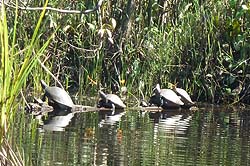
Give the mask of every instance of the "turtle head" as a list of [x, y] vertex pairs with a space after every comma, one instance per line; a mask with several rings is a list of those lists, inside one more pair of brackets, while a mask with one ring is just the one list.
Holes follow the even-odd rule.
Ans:
[[40, 80], [41, 85], [43, 89], [47, 88], [48, 86], [45, 82], [44, 80]]
[[160, 85], [158, 83], [155, 88], [154, 87], [153, 91], [158, 97], [160, 94], [160, 90], [161, 92]]
[[102, 99], [106, 99], [106, 94], [101, 90], [99, 90], [99, 94]]

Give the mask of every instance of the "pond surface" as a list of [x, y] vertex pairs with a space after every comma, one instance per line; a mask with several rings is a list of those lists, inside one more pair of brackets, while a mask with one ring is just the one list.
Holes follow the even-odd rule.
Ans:
[[90, 112], [70, 114], [63, 116], [50, 117], [46, 120], [39, 122], [29, 115], [24, 115], [16, 118], [15, 126], [13, 129], [13, 139], [16, 143], [24, 152], [27, 165], [36, 165], [40, 166], [55, 165], [65, 165], [69, 166], [82, 165], [112, 165], [116, 166], [129, 165], [133, 166], [142, 165], [186, 165], [250, 165], [250, 110], [246, 109], [209, 106], [201, 106], [199, 111], [179, 110], [171, 110], [159, 112], [142, 112], [138, 110], [117, 111], [112, 114], [112, 111]]

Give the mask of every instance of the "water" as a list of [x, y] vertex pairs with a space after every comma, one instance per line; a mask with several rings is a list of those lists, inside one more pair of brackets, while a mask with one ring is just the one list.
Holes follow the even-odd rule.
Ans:
[[[45, 121], [40, 121], [39, 123], [28, 115], [16, 118], [16, 126], [13, 130], [14, 140], [24, 151], [27, 165], [69, 165], [112, 165], [116, 166], [129, 165], [134, 166], [141, 165], [145, 166], [158, 165], [241, 165], [250, 165], [250, 111], [246, 109], [206, 106], [203, 106], [197, 111], [181, 110], [158, 112], [141, 112], [137, 110], [121, 111], [117, 111], [113, 115], [111, 111], [92, 112], [69, 114], [64, 116], [54, 117]], [[24, 123], [19, 119], [25, 119]]]

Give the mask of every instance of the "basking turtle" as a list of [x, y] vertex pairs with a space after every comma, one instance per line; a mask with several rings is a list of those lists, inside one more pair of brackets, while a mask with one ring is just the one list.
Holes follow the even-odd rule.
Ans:
[[172, 88], [175, 93], [179, 96], [181, 97], [181, 101], [185, 104], [183, 105], [190, 106], [194, 105], [194, 103], [189, 95], [185, 90], [181, 88], [177, 88], [176, 85], [172, 85]]
[[113, 109], [118, 108], [122, 109], [126, 107], [126, 106], [120, 98], [121, 97], [116, 96], [118, 95], [112, 94], [105, 94], [103, 91], [99, 90], [99, 94], [101, 98], [101, 99], [98, 104], [98, 107], [113, 108]]
[[182, 105], [184, 105], [184, 104], [176, 94], [173, 90], [169, 89], [160, 89], [160, 85], [158, 83], [154, 89], [155, 96], [154, 94], [150, 99], [150, 103], [157, 105], [158, 107], [161, 106], [163, 108], [177, 108]]
[[59, 87], [53, 86], [49, 86], [42, 80], [40, 81], [42, 86], [45, 91], [44, 98], [47, 97], [50, 105], [55, 109], [55, 108], [62, 109], [70, 110], [74, 105], [74, 104], [71, 98], [67, 92], [63, 89]]

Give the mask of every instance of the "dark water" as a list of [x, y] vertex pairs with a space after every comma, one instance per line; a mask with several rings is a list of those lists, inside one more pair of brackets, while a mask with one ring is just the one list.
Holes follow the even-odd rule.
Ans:
[[181, 110], [166, 111], [153, 113], [147, 112], [141, 112], [137, 110], [117, 111], [112, 115], [111, 111], [94, 112], [78, 113], [50, 118], [37, 124], [38, 120], [34, 120], [28, 115], [21, 116], [16, 119], [16, 126], [13, 130], [14, 139], [17, 145], [21, 147], [25, 154], [25, 158], [27, 165], [90, 165], [129, 165], [133, 166], [142, 165], [200, 165], [250, 165], [250, 111], [246, 109], [206, 106], [197, 111]]

